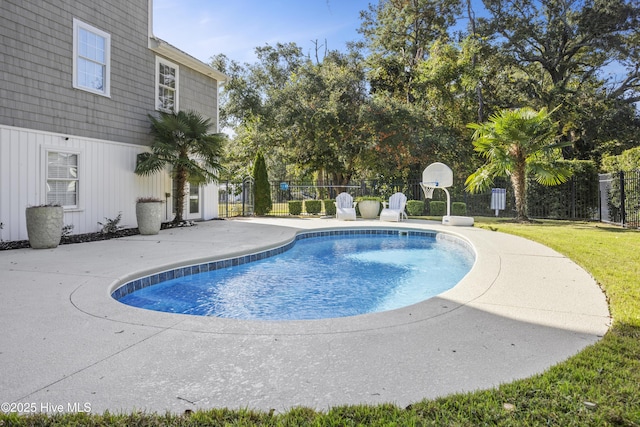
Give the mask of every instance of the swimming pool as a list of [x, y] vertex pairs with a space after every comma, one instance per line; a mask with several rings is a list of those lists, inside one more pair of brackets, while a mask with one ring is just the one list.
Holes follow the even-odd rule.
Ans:
[[299, 233], [292, 242], [277, 248], [236, 258], [216, 261], [163, 272], [126, 283], [114, 291], [112, 296], [121, 302], [136, 307], [165, 312], [241, 319], [290, 320], [333, 318], [390, 310], [410, 305], [437, 295], [456, 285], [472, 267], [475, 257], [473, 250], [467, 242], [453, 235], [428, 231], [400, 229], [343, 229]]

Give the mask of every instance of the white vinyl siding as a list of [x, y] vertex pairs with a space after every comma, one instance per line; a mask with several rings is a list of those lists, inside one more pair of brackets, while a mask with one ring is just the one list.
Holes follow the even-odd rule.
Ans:
[[73, 41], [73, 87], [106, 96], [110, 96], [110, 56], [111, 38], [109, 34], [76, 19], [73, 19], [73, 30], [74, 34]]
[[79, 155], [76, 153], [71, 153], [52, 151], [46, 151], [46, 174], [47, 178], [46, 187], [46, 200], [47, 204], [58, 204], [66, 208], [74, 208], [78, 207], [78, 191], [79, 187], [78, 164]]
[[169, 112], [175, 112], [179, 110], [178, 101], [179, 77], [179, 69], [177, 65], [159, 57], [156, 57], [156, 109], [160, 111]]
[[[97, 222], [104, 222], [106, 218], [114, 218], [122, 211], [122, 226], [136, 227], [135, 202], [138, 197], [152, 196], [162, 198], [171, 206], [173, 196], [165, 199], [165, 193], [171, 193], [171, 177], [165, 171], [149, 176], [139, 176], [134, 173], [137, 155], [148, 150], [147, 147], [69, 135], [65, 135], [0, 125], [0, 180], [3, 189], [0, 193], [0, 220], [5, 226], [0, 232], [0, 238], [4, 240], [23, 240], [27, 238], [24, 209], [28, 206], [42, 205], [47, 202], [47, 152], [78, 154], [77, 208], [65, 208], [64, 225], [73, 225], [73, 234], [92, 233], [100, 230]], [[162, 220], [173, 219], [170, 211]], [[57, 170], [65, 169], [71, 173], [68, 165]]]

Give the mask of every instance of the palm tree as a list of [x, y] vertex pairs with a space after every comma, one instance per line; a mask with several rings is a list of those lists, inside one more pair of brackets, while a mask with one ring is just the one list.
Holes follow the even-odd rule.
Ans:
[[175, 196], [176, 204], [176, 212], [173, 222], [178, 223], [183, 221], [183, 211], [186, 182], [196, 185], [218, 181], [218, 173], [221, 169], [220, 160], [223, 142], [225, 138], [223, 134], [213, 134], [209, 132], [213, 125], [210, 120], [193, 111], [180, 111], [176, 113], [161, 112], [159, 117], [149, 116], [151, 123], [151, 133], [153, 140], [151, 147], [151, 152], [141, 154], [135, 170], [136, 175], [150, 175], [160, 171], [167, 166], [172, 166], [171, 175], [176, 180], [177, 192]]
[[466, 126], [475, 130], [473, 137], [474, 150], [486, 159], [486, 163], [469, 176], [465, 183], [467, 190], [471, 192], [486, 191], [491, 187], [495, 178], [508, 176], [513, 186], [516, 200], [516, 220], [521, 221], [528, 221], [526, 210], [526, 175], [534, 177], [540, 184], [549, 186], [563, 183], [573, 174], [568, 168], [557, 163], [561, 156], [560, 149], [564, 144], [555, 143], [557, 124], [551, 120], [551, 114], [546, 108], [536, 111], [528, 107], [512, 110], [503, 110], [491, 116], [487, 122], [480, 124], [473, 123]]

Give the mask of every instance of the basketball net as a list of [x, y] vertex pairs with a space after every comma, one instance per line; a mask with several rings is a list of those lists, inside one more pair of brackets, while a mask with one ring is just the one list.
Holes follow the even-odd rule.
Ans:
[[421, 184], [421, 186], [424, 192], [426, 200], [427, 199], [432, 199], [433, 195], [433, 190], [434, 192], [435, 187], [432, 187], [425, 184]]

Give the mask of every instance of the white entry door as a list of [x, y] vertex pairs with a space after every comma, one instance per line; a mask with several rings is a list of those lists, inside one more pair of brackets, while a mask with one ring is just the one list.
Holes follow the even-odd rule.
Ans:
[[202, 218], [202, 190], [201, 186], [187, 184], [186, 198], [185, 215], [185, 219], [193, 220]]
[[[190, 220], [202, 219], [202, 187], [195, 185], [191, 185], [186, 183], [183, 211], [183, 219]], [[173, 182], [173, 195], [177, 194], [178, 191], [175, 179]], [[173, 201], [173, 210], [174, 216], [176, 211], [176, 207], [175, 203], [176, 199], [174, 196]]]

